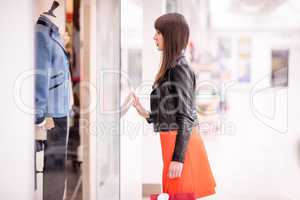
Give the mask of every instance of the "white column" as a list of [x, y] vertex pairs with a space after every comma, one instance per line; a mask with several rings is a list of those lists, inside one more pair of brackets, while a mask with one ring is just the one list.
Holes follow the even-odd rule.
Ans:
[[[96, 123], [96, 111], [93, 106], [93, 102], [98, 98], [99, 98], [95, 92], [95, 87], [97, 83], [96, 76], [97, 71], [96, 68], [96, 34], [96, 0], [87, 0], [82, 2], [82, 14], [83, 20], [82, 27], [83, 45], [82, 50], [83, 58], [81, 67], [80, 71], [81, 75], [81, 86], [80, 90], [81, 106], [81, 125], [80, 133], [83, 146], [83, 164], [82, 168], [83, 184], [83, 199], [96, 200], [96, 192], [97, 186], [96, 177], [97, 171], [96, 167], [97, 163], [96, 158], [97, 145], [96, 140], [97, 139], [95, 134], [93, 134], [93, 128]], [[90, 108], [87, 113], [88, 105]]]
[[0, 52], [0, 66], [1, 80], [0, 89], [1, 93], [0, 104], [1, 108], [0, 119], [0, 161], [1, 165], [0, 176], [0, 199], [15, 200], [19, 199], [26, 200], [34, 200], [34, 146], [33, 115], [28, 114], [28, 107], [33, 107], [33, 76], [27, 78], [22, 84], [21, 93], [15, 96], [17, 100], [21, 100], [26, 105], [17, 106], [14, 100], [14, 85], [17, 78], [24, 74], [23, 72], [33, 68], [33, 29], [34, 25], [33, 20], [33, 0], [12, 0], [10, 1], [1, 1], [0, 12], [0, 23], [1, 27], [0, 36], [0, 41], [1, 45]]
[[95, 134], [97, 138], [97, 199], [106, 199], [115, 200], [119, 199], [120, 193], [120, 121], [120, 117], [118, 111], [120, 103], [120, 31], [120, 0], [97, 0], [96, 27], [96, 58], [97, 72], [96, 76], [97, 82], [96, 87], [98, 92], [97, 97], [97, 123], [94, 125], [97, 125]]

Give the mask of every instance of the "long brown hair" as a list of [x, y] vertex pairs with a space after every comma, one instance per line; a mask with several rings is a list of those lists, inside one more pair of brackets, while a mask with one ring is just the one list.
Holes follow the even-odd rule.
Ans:
[[154, 27], [162, 34], [164, 43], [164, 47], [163, 51], [162, 60], [159, 72], [157, 73], [154, 84], [157, 84], [162, 79], [166, 72], [169, 68], [173, 67], [175, 59], [180, 56], [182, 52], [186, 47], [188, 43], [189, 37], [189, 28], [184, 16], [178, 13], [169, 13], [163, 15], [156, 19]]

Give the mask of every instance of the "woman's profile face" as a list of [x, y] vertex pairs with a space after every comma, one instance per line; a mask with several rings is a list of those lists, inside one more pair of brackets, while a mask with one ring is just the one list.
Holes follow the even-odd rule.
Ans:
[[158, 50], [162, 51], [163, 49], [164, 43], [162, 34], [157, 30], [156, 31], [156, 32], [153, 38], [158, 49]]

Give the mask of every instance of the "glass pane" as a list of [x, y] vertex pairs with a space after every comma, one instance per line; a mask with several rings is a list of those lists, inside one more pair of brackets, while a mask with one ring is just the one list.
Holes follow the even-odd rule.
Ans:
[[[143, 15], [142, 0], [123, 0], [121, 7], [121, 48], [122, 58], [121, 69], [122, 73], [121, 78], [121, 132], [121, 182], [120, 181], [121, 189], [121, 200], [134, 199], [142, 199], [141, 180], [142, 173], [141, 153], [140, 149], [142, 140], [142, 134], [140, 134], [139, 129], [142, 124], [141, 118], [138, 118], [136, 111], [131, 105], [131, 97], [130, 92], [140, 90], [136, 88], [141, 88], [142, 84], [142, 56], [143, 24]], [[141, 95], [140, 91], [137, 91], [137, 95]]]
[[97, 122], [97, 199], [107, 199], [114, 200], [119, 199], [119, 179], [120, 175], [119, 166], [120, 145], [119, 124], [119, 114], [118, 110], [119, 106], [120, 88], [120, 74], [119, 76], [120, 68], [120, 1], [116, 0], [98, 0], [97, 3], [97, 46], [97, 87], [98, 91]]

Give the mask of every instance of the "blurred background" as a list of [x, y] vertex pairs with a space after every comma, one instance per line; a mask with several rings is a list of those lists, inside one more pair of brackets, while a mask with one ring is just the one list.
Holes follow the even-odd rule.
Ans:
[[[186, 52], [186, 56], [197, 76], [197, 109], [200, 121], [200, 130], [217, 184], [216, 194], [202, 199], [229, 200], [300, 200], [300, 129], [298, 123], [300, 112], [299, 104], [300, 78], [300, 2], [295, 0], [146, 0], [61, 0], [57, 21], [69, 58], [74, 102], [69, 117], [70, 121], [67, 169], [67, 188], [65, 198], [69, 200], [78, 199], [88, 200], [105, 199], [122, 200], [149, 199], [150, 194], [161, 192], [162, 162], [159, 134], [154, 132], [152, 126], [142, 119], [130, 105], [129, 91], [134, 91], [145, 107], [149, 109], [151, 87], [158, 70], [161, 56], [153, 41], [155, 19], [164, 13], [179, 12], [185, 16], [190, 26], [190, 40]], [[0, 68], [2, 76], [0, 87], [3, 94], [0, 103], [2, 111], [0, 115], [0, 149], [1, 155], [0, 186], [0, 199], [41, 199], [43, 182], [35, 169], [37, 164], [43, 164], [43, 156], [34, 151], [35, 138], [33, 120], [33, 78], [30, 72], [33, 68], [34, 52], [34, 26], [40, 13], [47, 11], [53, 2], [52, 0], [14, 0], [8, 1], [0, 0], [0, 19], [1, 29]]]

